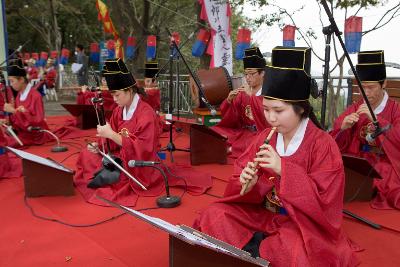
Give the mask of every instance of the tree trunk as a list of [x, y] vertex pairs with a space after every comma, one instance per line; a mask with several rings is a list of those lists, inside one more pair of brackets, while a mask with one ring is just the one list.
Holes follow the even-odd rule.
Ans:
[[[53, 0], [49, 0], [49, 2], [51, 17], [53, 21], [53, 32], [55, 39], [55, 49], [58, 53], [58, 54], [57, 58], [60, 59], [61, 47], [61, 35], [58, 27], [57, 16], [54, 9], [54, 4]], [[58, 75], [56, 77], [55, 89], [58, 90], [59, 88], [59, 83], [60, 75]], [[57, 74], [61, 73], [60, 72], [59, 67], [59, 63], [58, 62], [56, 68]]]

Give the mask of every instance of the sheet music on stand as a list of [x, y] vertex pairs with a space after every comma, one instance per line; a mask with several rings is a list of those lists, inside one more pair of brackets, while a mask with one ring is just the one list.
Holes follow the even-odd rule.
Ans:
[[61, 164], [53, 160], [44, 158], [28, 152], [10, 147], [6, 146], [6, 149], [13, 153], [19, 157], [36, 163], [54, 168], [68, 173], [73, 173], [73, 170], [67, 168]]
[[148, 223], [158, 228], [167, 232], [175, 237], [188, 243], [193, 245], [197, 245], [208, 248], [212, 250], [226, 254], [254, 264], [260, 266], [269, 266], [269, 262], [264, 259], [260, 258], [253, 258], [248, 252], [241, 250], [222, 241], [213, 238], [203, 233], [199, 232], [194, 229], [184, 225], [174, 225], [159, 218], [150, 216], [108, 200], [97, 195], [96, 197], [112, 206], [120, 209], [127, 213]]

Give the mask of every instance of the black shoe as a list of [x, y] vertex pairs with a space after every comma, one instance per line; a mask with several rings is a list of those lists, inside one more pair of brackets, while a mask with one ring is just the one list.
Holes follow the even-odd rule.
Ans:
[[243, 250], [249, 252], [253, 258], [255, 258], [260, 257], [259, 248], [262, 241], [266, 236], [264, 233], [260, 232], [255, 232], [250, 240], [242, 249]]

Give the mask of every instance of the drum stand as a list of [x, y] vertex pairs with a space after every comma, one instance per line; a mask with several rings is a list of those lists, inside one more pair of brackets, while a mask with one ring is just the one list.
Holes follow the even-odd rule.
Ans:
[[[169, 78], [169, 102], [167, 118], [168, 116], [171, 121], [169, 123], [169, 142], [166, 147], [162, 148], [161, 151], [168, 151], [170, 152], [170, 156], [171, 162], [174, 162], [173, 156], [173, 152], [176, 151], [190, 152], [190, 149], [180, 149], [176, 148], [173, 142], [173, 124], [172, 120], [173, 106], [173, 63], [175, 58], [177, 63], [176, 83], [176, 87], [178, 91], [180, 90], [179, 85], [179, 55], [175, 50], [175, 45], [174, 47], [175, 40], [172, 39], [170, 47], [170, 54], [169, 63], [170, 67], [169, 74], [170, 74]], [[180, 106], [179, 99], [179, 94], [178, 97], [178, 106], [177, 111], [178, 119], [179, 121], [179, 110]]]

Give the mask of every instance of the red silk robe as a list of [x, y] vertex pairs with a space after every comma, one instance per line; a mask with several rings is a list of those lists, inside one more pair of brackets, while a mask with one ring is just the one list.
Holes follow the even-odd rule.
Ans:
[[222, 119], [218, 125], [212, 127], [213, 130], [228, 138], [228, 143], [232, 148], [232, 155], [235, 159], [240, 156], [250, 144], [258, 132], [269, 126], [265, 118], [265, 117], [262, 105], [262, 96], [249, 95], [245, 92], [240, 92], [233, 100], [231, 104], [226, 100], [224, 100], [220, 107]]
[[8, 144], [7, 143], [5, 136], [4, 136], [2, 131], [0, 129], [0, 179], [3, 178], [8, 178], [13, 177], [17, 178], [22, 176], [22, 162], [20, 158], [11, 153], [6, 151], [4, 147]]
[[[247, 244], [255, 232], [264, 232], [267, 236], [260, 244], [260, 256], [270, 261], [272, 266], [355, 266], [358, 262], [341, 228], [344, 187], [344, 172], [340, 152], [332, 138], [309, 121], [302, 144], [293, 155], [281, 157], [282, 168], [280, 177], [270, 170], [261, 168], [258, 173], [259, 179], [255, 186], [244, 196], [240, 196], [241, 185], [239, 181], [239, 175], [248, 162], [253, 160], [257, 152], [271, 129], [261, 132], [254, 141], [235, 163], [234, 173], [225, 191], [225, 198], [205, 209], [193, 224], [195, 228], [216, 238], [241, 248]], [[274, 213], [264, 208], [265, 196], [274, 189], [288, 215]], [[277, 134], [273, 135], [270, 144], [276, 148]]]
[[382, 179], [376, 179], [375, 184], [378, 190], [378, 196], [372, 201], [371, 206], [378, 209], [391, 209], [393, 208], [400, 209], [400, 117], [400, 104], [393, 100], [389, 99], [383, 111], [376, 116], [381, 127], [391, 124], [391, 129], [378, 136], [375, 140], [375, 144], [371, 146], [377, 148], [382, 148], [384, 154], [380, 155], [373, 152], [366, 152], [362, 151], [361, 147], [368, 144], [365, 138], [367, 127], [370, 122], [366, 115], [362, 115], [357, 123], [352, 127], [342, 131], [340, 129], [344, 118], [351, 113], [356, 112], [358, 108], [363, 102], [362, 100], [348, 107], [345, 112], [338, 117], [335, 122], [331, 134], [335, 139], [342, 153], [352, 154], [367, 159], [370, 163], [380, 175]]
[[127, 170], [149, 190], [145, 191], [123, 173], [120, 174], [120, 181], [115, 184], [96, 189], [87, 188], [87, 184], [93, 176], [93, 174], [102, 168], [101, 155], [92, 153], [86, 149], [81, 152], [76, 165], [77, 169], [74, 178], [75, 184], [86, 200], [91, 203], [95, 204], [104, 205], [104, 203], [96, 198], [96, 194], [124, 205], [134, 206], [137, 200], [138, 196], [157, 196], [163, 191], [164, 187], [163, 179], [159, 171], [148, 167], [141, 167], [129, 168], [127, 162], [131, 160], [158, 161], [157, 154], [159, 133], [158, 122], [156, 115], [150, 106], [142, 100], [139, 100], [137, 107], [131, 119], [126, 121], [122, 120], [123, 108], [119, 107], [114, 110], [110, 121], [110, 125], [114, 131], [119, 132], [124, 128], [128, 130], [128, 135], [122, 134], [122, 147], [110, 140], [112, 154], [120, 158], [123, 162], [123, 167]]
[[10, 168], [7, 152], [5, 150], [4, 146], [6, 146], [6, 140], [4, 136], [2, 131], [0, 129], [0, 178], [5, 177], [8, 172]]
[[38, 79], [39, 77], [38, 68], [33, 66], [32, 67], [28, 67], [27, 70], [28, 78], [30, 82], [33, 79]]
[[45, 75], [45, 83], [47, 88], [54, 88], [56, 80], [57, 72], [54, 67], [47, 69]]
[[161, 97], [160, 96], [160, 89], [156, 88], [147, 88], [145, 89], [147, 96], [142, 97], [142, 99], [146, 102], [157, 112], [161, 111], [160, 110], [161, 105], [160, 102]]
[[[42, 97], [37, 90], [37, 86], [33, 86], [30, 90], [26, 99], [22, 102], [20, 99], [22, 92], [18, 92], [15, 102], [15, 109], [22, 105], [25, 109], [25, 112], [18, 111], [10, 116], [10, 120], [14, 129], [15, 129], [20, 140], [23, 142], [24, 146], [35, 145], [40, 145], [53, 139], [54, 138], [47, 133], [36, 131], [29, 131], [27, 128], [31, 126], [49, 130], [49, 128], [45, 120], [44, 106], [42, 101]], [[14, 138], [7, 136], [8, 145], [11, 146], [18, 146], [18, 145]]]
[[[4, 84], [0, 84], [0, 119], [2, 119], [6, 118], [6, 114], [4, 113], [5, 95], [6, 95], [4, 90], [3, 89]], [[7, 86], [6, 88], [7, 92], [8, 101], [6, 102], [11, 103], [13, 102], [13, 94], [11, 88]]]

